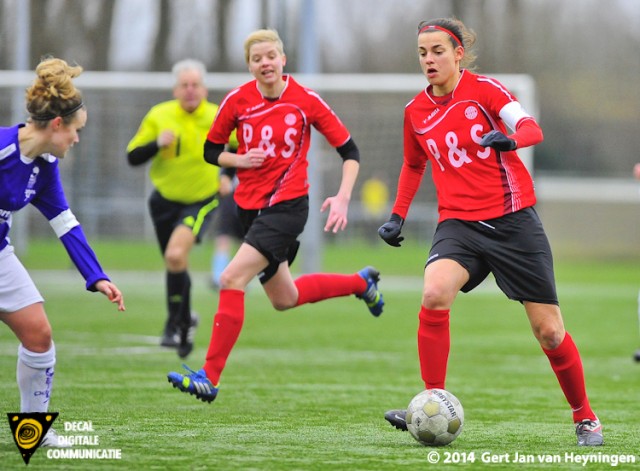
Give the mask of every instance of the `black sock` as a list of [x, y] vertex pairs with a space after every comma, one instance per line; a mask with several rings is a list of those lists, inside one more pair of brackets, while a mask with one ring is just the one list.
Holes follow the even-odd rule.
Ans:
[[167, 307], [168, 311], [167, 328], [174, 332], [184, 323], [185, 311], [187, 319], [187, 327], [190, 320], [190, 279], [188, 274], [185, 270], [184, 272], [175, 273], [167, 272], [166, 277]]

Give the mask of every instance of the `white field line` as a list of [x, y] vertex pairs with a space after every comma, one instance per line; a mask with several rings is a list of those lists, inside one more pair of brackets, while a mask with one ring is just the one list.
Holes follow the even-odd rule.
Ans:
[[[58, 344], [57, 348], [62, 354], [82, 356], [97, 355], [155, 355], [161, 352], [170, 350], [159, 346], [159, 336], [124, 334], [114, 335], [112, 339], [114, 343], [121, 343], [121, 346], [107, 347], [87, 347], [95, 336], [92, 332], [78, 332], [74, 334], [79, 343], [74, 345], [70, 344]], [[591, 299], [599, 303], [604, 303], [606, 299], [621, 298], [628, 298], [634, 302], [637, 298], [639, 287], [633, 283], [620, 284], [615, 286], [586, 283], [576, 284], [559, 282], [558, 287], [559, 301], [572, 297]], [[50, 270], [48, 271], [32, 271], [31, 275], [45, 297], [47, 291], [81, 293], [85, 290], [83, 280], [75, 270]], [[126, 295], [127, 288], [138, 290], [148, 288], [151, 296], [164, 291], [164, 272], [141, 272], [123, 271], [111, 273], [112, 279]], [[422, 286], [422, 279], [418, 277], [383, 276], [379, 288], [384, 292], [414, 292], [418, 303]], [[500, 291], [493, 280], [491, 277], [471, 293], [460, 296], [497, 296], [507, 299]], [[208, 291], [217, 298], [217, 293], [212, 292], [206, 284], [207, 273], [196, 273], [191, 276], [194, 281], [194, 289]], [[15, 356], [17, 352], [17, 342], [0, 342], [0, 356]], [[252, 286], [247, 293], [252, 296], [265, 296], [259, 286]]]
[[[631, 282], [614, 286], [595, 283], [564, 283], [560, 280], [557, 284], [560, 299], [573, 296], [601, 299], [632, 296], [636, 300], [640, 286]], [[119, 271], [108, 273], [111, 278], [126, 295], [127, 288], [136, 289], [150, 289], [150, 296], [154, 296], [164, 292], [164, 273], [160, 271]], [[79, 293], [84, 292], [84, 281], [74, 269], [68, 270], [33, 270], [29, 272], [37, 286], [43, 291], [53, 289], [68, 290]], [[385, 276], [383, 272], [379, 286], [382, 291], [399, 292], [416, 292], [418, 297], [422, 289], [423, 279], [418, 276]], [[486, 281], [470, 293], [462, 295], [469, 296], [481, 294], [486, 295], [501, 295], [500, 290], [490, 276]], [[217, 293], [211, 290], [208, 285], [208, 272], [192, 272], [191, 276], [194, 289], [208, 291], [217, 298]], [[248, 289], [247, 294], [265, 296], [258, 283], [255, 279]]]

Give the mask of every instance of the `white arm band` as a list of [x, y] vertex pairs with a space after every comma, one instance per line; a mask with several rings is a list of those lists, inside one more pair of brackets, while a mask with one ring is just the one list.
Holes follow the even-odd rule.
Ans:
[[72, 213], [70, 209], [67, 209], [54, 218], [49, 221], [50, 224], [56, 234], [58, 238], [60, 238], [67, 233], [74, 227], [80, 225], [74, 214]]
[[512, 131], [516, 131], [516, 126], [519, 121], [524, 118], [529, 118], [532, 116], [526, 112], [520, 103], [515, 101], [504, 106], [500, 111], [500, 117], [504, 122]]

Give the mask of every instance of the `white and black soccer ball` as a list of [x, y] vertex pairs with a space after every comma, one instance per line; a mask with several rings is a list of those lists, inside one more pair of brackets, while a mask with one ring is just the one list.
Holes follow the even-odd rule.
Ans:
[[442, 389], [427, 389], [416, 395], [408, 405], [406, 416], [407, 427], [412, 436], [420, 443], [426, 446], [442, 446], [453, 442], [462, 432], [464, 421], [464, 410], [459, 400], [451, 393]]

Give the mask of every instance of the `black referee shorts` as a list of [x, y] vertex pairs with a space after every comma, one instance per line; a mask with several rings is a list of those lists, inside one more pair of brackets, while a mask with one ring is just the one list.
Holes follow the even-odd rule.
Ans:
[[500, 289], [512, 300], [552, 304], [558, 304], [551, 249], [542, 224], [534, 208], [530, 207], [495, 219], [480, 221], [465, 221], [457, 219], [449, 219], [438, 224], [427, 264], [442, 259], [452, 259], [461, 264], [469, 273], [470, 279], [462, 288], [462, 292], [469, 292], [477, 286], [492, 272]]
[[295, 258], [299, 245], [297, 238], [303, 231], [308, 217], [309, 205], [308, 196], [282, 202], [270, 207], [259, 210], [246, 210], [238, 207], [238, 215], [245, 232], [244, 242], [250, 245], [260, 252], [270, 263], [259, 277], [261, 283], [265, 283], [274, 276], [282, 262], [288, 261], [290, 266]]
[[165, 198], [155, 189], [147, 200], [157, 239], [161, 248], [162, 253], [164, 254], [173, 230], [179, 225], [185, 225], [189, 227], [196, 238], [196, 242], [200, 243], [203, 235], [212, 219], [213, 213], [218, 205], [218, 198], [217, 194], [209, 198], [195, 203], [185, 204], [172, 201]]

